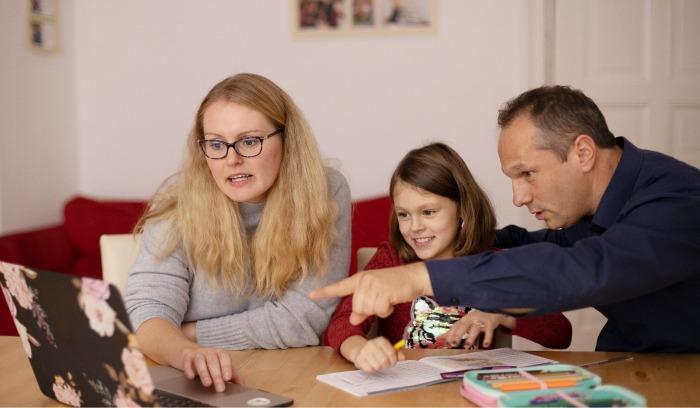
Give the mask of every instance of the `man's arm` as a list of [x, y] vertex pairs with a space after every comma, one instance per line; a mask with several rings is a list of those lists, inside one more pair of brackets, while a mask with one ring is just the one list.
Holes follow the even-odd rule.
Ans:
[[588, 222], [580, 222], [571, 227], [559, 230], [555, 230], [543, 229], [535, 231], [530, 231], [514, 225], [510, 225], [502, 229], [496, 231], [496, 246], [499, 248], [512, 248], [542, 242], [548, 242], [567, 247], [572, 246], [576, 241], [592, 235], [588, 227]]
[[613, 225], [601, 235], [582, 239], [569, 248], [547, 242], [543, 242], [510, 249], [496, 253], [488, 253], [448, 260], [426, 262], [436, 300], [442, 304], [466, 304], [483, 310], [496, 311], [506, 308], [521, 307], [534, 307], [538, 314], [607, 304], [636, 298], [697, 276], [697, 266], [700, 262], [700, 221], [678, 216], [680, 205], [669, 198], [654, 205], [647, 205], [634, 208], [623, 221]]
[[352, 323], [357, 324], [370, 315], [388, 316], [393, 309], [392, 305], [410, 300], [421, 294], [434, 295], [440, 304], [462, 304], [488, 311], [506, 311], [512, 314], [525, 311], [519, 308], [535, 308], [537, 314], [609, 304], [643, 296], [681, 282], [696, 279], [700, 262], [700, 218], [683, 216], [697, 209], [696, 201], [680, 196], [668, 197], [653, 204], [633, 206], [622, 222], [615, 224], [601, 235], [582, 239], [570, 247], [562, 247], [547, 241], [493, 253], [486, 253], [447, 260], [433, 261], [362, 273], [312, 293], [312, 298], [343, 296], [354, 292]]

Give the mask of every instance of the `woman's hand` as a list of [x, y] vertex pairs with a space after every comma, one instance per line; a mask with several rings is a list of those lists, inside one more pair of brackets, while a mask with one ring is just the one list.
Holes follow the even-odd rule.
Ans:
[[208, 387], [213, 384], [217, 392], [221, 392], [225, 390], [225, 381], [233, 381], [237, 383], [243, 383], [241, 378], [235, 374], [229, 353], [224, 350], [216, 348], [197, 347], [183, 348], [182, 355], [182, 369], [185, 375], [189, 379], [193, 379], [198, 376], [203, 386]]
[[400, 351], [396, 351], [388, 340], [383, 337], [377, 337], [367, 341], [357, 353], [354, 359], [355, 366], [359, 369], [366, 372], [373, 372], [393, 366], [399, 361], [405, 360], [404, 354]]
[[181, 327], [183, 333], [187, 339], [191, 341], [196, 343], [196, 322], [186, 322], [188, 323], [183, 323]]
[[510, 329], [515, 328], [515, 318], [502, 314], [485, 312], [473, 309], [452, 325], [449, 331], [444, 335], [445, 341], [450, 347], [454, 347], [458, 345], [462, 339], [466, 335], [464, 347], [469, 348], [474, 344], [481, 333], [484, 333], [482, 344], [484, 348], [490, 347], [493, 341], [494, 331], [501, 325]]
[[187, 338], [186, 331], [194, 338], [194, 323], [186, 323], [180, 327], [175, 326], [172, 322], [159, 318], [152, 318], [141, 324], [136, 333], [136, 337], [143, 351], [152, 359], [160, 364], [166, 364], [183, 371], [187, 378], [193, 379], [198, 375], [202, 384], [207, 387], [213, 384], [216, 390], [220, 392], [225, 390], [225, 381], [234, 381], [242, 384], [242, 379], [235, 374], [229, 353], [222, 349], [208, 348], [202, 347], [192, 340]]

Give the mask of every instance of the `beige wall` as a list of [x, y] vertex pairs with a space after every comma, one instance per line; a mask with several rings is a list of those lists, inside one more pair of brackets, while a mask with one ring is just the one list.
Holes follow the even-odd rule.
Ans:
[[[3, 95], [1, 157], [10, 156], [15, 166], [30, 163], [26, 176], [18, 179], [10, 174], [12, 168], [3, 160], [0, 177], [0, 233], [60, 219], [60, 204], [66, 197], [79, 192], [98, 197], [147, 198], [167, 175], [175, 171], [181, 161], [183, 143], [199, 101], [213, 84], [229, 74], [246, 71], [265, 74], [286, 89], [304, 111], [314, 129], [323, 155], [347, 176], [355, 199], [385, 194], [390, 172], [405, 152], [428, 141], [446, 141], [462, 154], [493, 200], [501, 223], [517, 222], [523, 213], [512, 206], [508, 181], [500, 172], [496, 152], [496, 112], [501, 103], [537, 82], [537, 52], [532, 52], [531, 17], [534, 2], [439, 0], [438, 30], [430, 36], [293, 39], [290, 24], [290, 2], [277, 0], [204, 1], [175, 0], [122, 1], [112, 0], [61, 0], [61, 51], [54, 55], [33, 55], [20, 45], [26, 10], [24, 2], [1, 1], [2, 50], [17, 60], [10, 63], [3, 57], [3, 79], [13, 90], [11, 99]], [[51, 143], [41, 158], [8, 152], [20, 140], [37, 137]], [[24, 205], [38, 197], [36, 216]]]
[[57, 222], [61, 217], [62, 206], [66, 198], [78, 190], [78, 147], [76, 133], [75, 52], [73, 33], [74, 21], [74, 4], [70, 1], [60, 1], [58, 11], [60, 23], [60, 50], [51, 54], [31, 50], [28, 45], [27, 32], [28, 1], [10, 0], [0, 0], [0, 9], [0, 127], [0, 232], [16, 231]]

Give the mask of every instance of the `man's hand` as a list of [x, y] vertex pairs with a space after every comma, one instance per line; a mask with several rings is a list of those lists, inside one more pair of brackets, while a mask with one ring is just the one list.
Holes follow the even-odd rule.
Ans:
[[481, 345], [486, 349], [492, 344], [494, 336], [494, 332], [500, 325], [514, 330], [516, 323], [515, 318], [503, 314], [489, 313], [473, 309], [452, 325], [449, 331], [443, 335], [446, 343], [451, 347], [456, 347], [464, 337], [465, 341], [464, 347], [469, 348], [474, 345], [480, 334], [484, 332], [484, 337]]
[[426, 267], [422, 262], [397, 267], [360, 272], [350, 277], [310, 293], [309, 297], [314, 300], [332, 297], [340, 297], [353, 294], [353, 311], [350, 317], [351, 324], [357, 325], [363, 322], [368, 316], [375, 315], [382, 317], [388, 317], [393, 311], [393, 305], [410, 301], [420, 295], [433, 295], [430, 279]]

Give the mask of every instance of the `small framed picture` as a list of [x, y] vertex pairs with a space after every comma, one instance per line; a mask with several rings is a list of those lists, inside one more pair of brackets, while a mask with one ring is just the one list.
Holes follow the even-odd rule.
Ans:
[[27, 22], [28, 41], [30, 48], [41, 51], [55, 51], [58, 46], [58, 21], [56, 0], [29, 0], [29, 16]]
[[55, 9], [56, 5], [55, 0], [30, 0], [31, 15], [40, 16], [51, 17], [55, 16]]
[[299, 30], [309, 32], [335, 32], [348, 28], [348, 23], [346, 9], [351, 0], [297, 0], [295, 7], [298, 12], [298, 18], [296, 23]]
[[33, 48], [44, 51], [53, 51], [57, 48], [56, 33], [56, 28], [55, 23], [51, 21], [31, 20], [30, 23], [30, 43]]
[[295, 37], [312, 37], [362, 35], [366, 36], [394, 34], [399, 35], [430, 34], [436, 32], [436, 0], [292, 0], [293, 18], [293, 33]]

